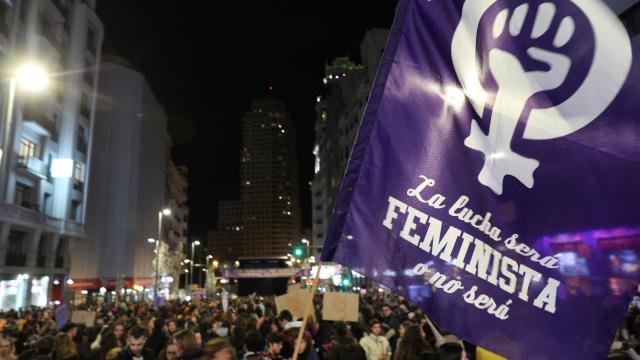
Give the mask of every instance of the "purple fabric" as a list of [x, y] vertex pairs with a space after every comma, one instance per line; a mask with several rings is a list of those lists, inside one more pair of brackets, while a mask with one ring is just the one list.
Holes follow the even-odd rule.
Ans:
[[[461, 80], [466, 74], [457, 72], [452, 59], [454, 35], [461, 22], [464, 0], [401, 0], [399, 8], [336, 203], [323, 252], [323, 261], [335, 261], [405, 294], [415, 305], [420, 305], [435, 322], [455, 334], [510, 359], [603, 359], [638, 285], [640, 268], [640, 131], [638, 92], [638, 47], [626, 37], [631, 68], [624, 69], [625, 46], [607, 56], [622, 61], [603, 68], [595, 58], [603, 42], [596, 39], [603, 29], [595, 29], [583, 7], [584, 1], [553, 1], [555, 14], [547, 32], [541, 35], [536, 16], [542, 14], [540, 2], [530, 1], [528, 13], [518, 25], [518, 1], [470, 0], [489, 4], [477, 25], [477, 44], [462, 44], [476, 49], [478, 82], [486, 91], [484, 106], [474, 107], [471, 100], [478, 94]], [[590, 71], [598, 67], [603, 72], [611, 71], [598, 82], [599, 87], [570, 110], [576, 113], [586, 112], [604, 100], [605, 105], [585, 124], [561, 135], [555, 125], [540, 127], [543, 138], [535, 139], [534, 112], [561, 105], [589, 83]], [[557, 77], [545, 80], [546, 89], [531, 94], [516, 113], [518, 91], [527, 87], [526, 82], [508, 93], [504, 90], [513, 78], [498, 78], [510, 60], [517, 59], [528, 76], [550, 72], [555, 66], [527, 52], [531, 47], [559, 53], [572, 64], [557, 86], [550, 85]], [[512, 137], [490, 128], [510, 119], [496, 109], [519, 115]], [[521, 158], [534, 159], [533, 180], [515, 175], [528, 163]], [[491, 152], [471, 140], [473, 134], [488, 134], [487, 143], [498, 148]], [[480, 181], [484, 167], [496, 182]], [[503, 29], [498, 25], [502, 10], [509, 9]], [[506, 139], [509, 149], [500, 150], [497, 139]], [[561, 22], [571, 16], [576, 31]], [[507, 161], [505, 177], [494, 177]], [[576, 114], [564, 110], [559, 113], [566, 119]], [[622, 75], [622, 81], [616, 88], [615, 74]], [[514, 55], [502, 58], [498, 49]], [[613, 14], [597, 14], [611, 21]], [[500, 105], [499, 93], [508, 99]]]

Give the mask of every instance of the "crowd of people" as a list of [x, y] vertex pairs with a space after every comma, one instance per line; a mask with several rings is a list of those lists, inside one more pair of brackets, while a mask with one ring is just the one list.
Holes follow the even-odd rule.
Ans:
[[[304, 322], [293, 317], [288, 310], [278, 312], [273, 298], [254, 297], [240, 298], [232, 295], [228, 302], [217, 299], [200, 300], [189, 302], [171, 302], [159, 307], [146, 303], [121, 302], [114, 304], [79, 305], [75, 310], [84, 310], [96, 315], [90, 323], [74, 323], [66, 319], [56, 319], [54, 310], [49, 308], [34, 308], [15, 311], [0, 312], [0, 360], [242, 360], [291, 359], [296, 352], [299, 360], [475, 360], [475, 347], [434, 325], [421, 309], [410, 304], [403, 296], [388, 294], [363, 295], [360, 300], [358, 322], [336, 322], [322, 320], [322, 294], [314, 298], [314, 311], [308, 318], [300, 342], [296, 341]], [[640, 360], [636, 352], [640, 347], [640, 307], [632, 305], [614, 340], [608, 360]]]
[[148, 303], [128, 303], [87, 305], [75, 308], [95, 312], [95, 320], [91, 324], [77, 323], [55, 318], [53, 309], [31, 309], [0, 313], [0, 360], [233, 360], [292, 359], [297, 352], [297, 358], [303, 360], [456, 360], [473, 358], [467, 344], [437, 328], [420, 309], [411, 305], [401, 296], [380, 295], [362, 297], [358, 322], [335, 322], [322, 320], [321, 295], [314, 297], [314, 312], [309, 317], [300, 341], [296, 341], [303, 323], [287, 310], [277, 311], [273, 298], [252, 297], [248, 298], [233, 297], [228, 302], [217, 299], [188, 302], [170, 302], [158, 308]]

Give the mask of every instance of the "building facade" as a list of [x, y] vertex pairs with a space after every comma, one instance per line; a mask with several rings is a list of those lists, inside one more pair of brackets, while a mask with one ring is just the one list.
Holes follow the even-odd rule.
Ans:
[[69, 273], [71, 244], [85, 238], [85, 218], [94, 121], [94, 110], [104, 29], [95, 12], [96, 1], [64, 0], [2, 0], [0, 4], [0, 62], [4, 69], [2, 74], [11, 74], [23, 62], [36, 62], [46, 70], [50, 78], [50, 87], [37, 94], [30, 94], [15, 86], [11, 92], [9, 77], [1, 80], [0, 87], [2, 165], [0, 170], [0, 309], [19, 308], [31, 305], [46, 306], [52, 298], [58, 298]]
[[[110, 296], [112, 292], [126, 287], [130, 293], [151, 292], [154, 284], [154, 272], [155, 244], [147, 242], [149, 238], [157, 239], [159, 232], [159, 213], [166, 205], [166, 189], [168, 141], [166, 130], [167, 119], [164, 109], [156, 100], [143, 75], [121, 64], [104, 62], [101, 67], [99, 88], [101, 96], [96, 115], [90, 181], [92, 185], [89, 192], [86, 222], [86, 238], [75, 242], [72, 249], [71, 276], [74, 283], [68, 287], [78, 292], [76, 300], [83, 295], [98, 296]], [[164, 221], [163, 227], [168, 230], [172, 221]]]
[[288, 252], [290, 243], [300, 241], [301, 231], [301, 216], [299, 203], [297, 161], [295, 149], [295, 131], [292, 120], [283, 102], [275, 98], [267, 98], [253, 101], [251, 108], [245, 115], [242, 121], [241, 158], [240, 169], [240, 200], [220, 201], [219, 208], [218, 229], [209, 234], [207, 247], [216, 259], [229, 260], [250, 256], [284, 256]]
[[313, 244], [318, 251], [322, 248], [335, 201], [346, 167], [382, 54], [388, 34], [388, 29], [372, 29], [367, 32], [360, 46], [362, 64], [356, 64], [346, 57], [336, 58], [333, 63], [326, 66], [324, 82], [326, 86], [326, 98], [319, 97], [316, 106], [316, 117], [315, 126], [316, 138], [313, 152], [315, 157], [315, 173], [311, 188], [312, 194], [312, 222]]

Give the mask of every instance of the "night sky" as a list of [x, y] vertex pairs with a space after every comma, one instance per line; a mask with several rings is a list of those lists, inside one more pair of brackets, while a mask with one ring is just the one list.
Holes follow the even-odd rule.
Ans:
[[143, 73], [159, 101], [164, 107], [169, 117], [169, 132], [174, 143], [173, 156], [175, 163], [189, 167], [190, 237], [203, 239], [216, 225], [218, 200], [237, 198], [239, 186], [240, 126], [242, 115], [249, 107], [252, 98], [269, 95], [268, 86], [273, 86], [272, 94], [284, 100], [294, 120], [298, 136], [298, 155], [304, 226], [309, 227], [311, 214], [309, 183], [313, 176], [314, 107], [317, 95], [323, 94], [322, 78], [325, 64], [337, 56], [347, 55], [359, 62], [359, 44], [366, 30], [373, 27], [391, 27], [397, 0], [334, 0], [312, 1], [299, 0], [223, 1], [98, 0], [97, 12], [105, 27], [103, 55], [111, 54], [127, 58], [133, 68]]

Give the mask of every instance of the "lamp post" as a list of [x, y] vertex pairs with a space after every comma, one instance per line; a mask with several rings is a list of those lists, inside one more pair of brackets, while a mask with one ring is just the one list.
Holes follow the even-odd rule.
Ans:
[[0, 151], [0, 183], [2, 187], [0, 196], [6, 200], [7, 194], [8, 171], [11, 158], [13, 144], [11, 142], [11, 135], [13, 128], [13, 117], [16, 93], [19, 85], [19, 87], [30, 92], [38, 92], [44, 90], [48, 85], [48, 76], [44, 69], [37, 65], [32, 63], [20, 65], [14, 75], [10, 79], [10, 85], [4, 124], [2, 131], [2, 148]]
[[[158, 212], [158, 237], [155, 243], [155, 266], [154, 287], [153, 296], [154, 300], [156, 299], [158, 290], [159, 268], [159, 263], [160, 257], [159, 255], [160, 243], [162, 240], [162, 222], [163, 216], [170, 216], [172, 212], [169, 208], [165, 208]], [[151, 242], [152, 238], [147, 241]]]
[[309, 266], [309, 259], [310, 253], [309, 255], [310, 244], [309, 240], [305, 239], [302, 239], [301, 242], [306, 245], [306, 259], [305, 257], [306, 264], [307, 269]]
[[201, 245], [199, 244], [201, 243], [197, 240], [196, 240], [191, 243], [191, 252], [190, 271], [190, 280], [189, 282], [192, 287], [193, 284], [193, 272], [194, 260], [195, 246]]

